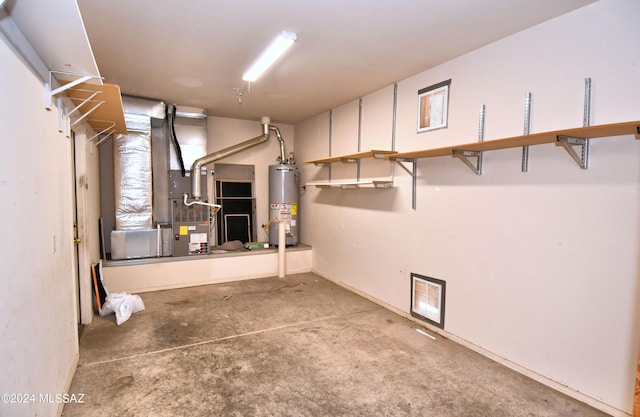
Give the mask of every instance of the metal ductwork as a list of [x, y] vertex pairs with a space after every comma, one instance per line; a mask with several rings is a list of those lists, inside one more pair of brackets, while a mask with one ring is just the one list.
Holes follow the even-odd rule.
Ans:
[[157, 243], [159, 239], [159, 232], [152, 228], [153, 224], [153, 209], [151, 139], [151, 117], [147, 114], [133, 114], [125, 113], [125, 119], [128, 133], [115, 136], [113, 140], [113, 170], [114, 176], [115, 230], [111, 230], [111, 251], [112, 259], [123, 259], [153, 256], [157, 254]]
[[[163, 102], [127, 97], [124, 103], [128, 134], [114, 137], [111, 153], [113, 164], [104, 165], [113, 167], [113, 189], [103, 188], [113, 192], [113, 225], [106, 225], [111, 232], [109, 250], [112, 260], [168, 256], [183, 256], [209, 253], [213, 216], [235, 219], [238, 215], [232, 207], [228, 213], [220, 202], [208, 196], [206, 184], [209, 180], [202, 170], [207, 165], [268, 141], [272, 133], [279, 140], [279, 153], [276, 168], [270, 167], [270, 217], [283, 224], [286, 231], [285, 246], [297, 244], [297, 191], [295, 178], [297, 174], [292, 154], [287, 158], [285, 152], [285, 143], [279, 128], [271, 125], [269, 116], [261, 118], [261, 132], [258, 136], [202, 157], [206, 152], [206, 120], [188, 120], [182, 131], [187, 138], [187, 145], [193, 146], [190, 133], [204, 131], [204, 146], [198, 141], [198, 149], [190, 152], [192, 158], [186, 163], [191, 165], [190, 178], [182, 176], [172, 165], [174, 158], [171, 154], [171, 128], [165, 119], [167, 106]], [[248, 238], [256, 238], [256, 225], [247, 223], [252, 234]], [[178, 115], [178, 110], [174, 107], [170, 113]], [[255, 216], [255, 205], [251, 205], [253, 213], [248, 215]]]
[[123, 110], [125, 114], [132, 114], [151, 117], [152, 121], [152, 125], [164, 123], [166, 105], [164, 102], [157, 100], [153, 100], [144, 98], [122, 95]]
[[278, 129], [274, 126], [270, 126], [270, 117], [264, 117], [261, 119], [262, 127], [262, 134], [251, 139], [210, 154], [195, 160], [191, 169], [192, 198], [196, 200], [200, 199], [202, 194], [201, 187], [202, 187], [200, 174], [202, 166], [206, 165], [249, 148], [265, 142], [270, 138], [270, 130], [274, 130], [281, 144], [281, 152], [284, 157], [284, 143]]
[[126, 114], [125, 117], [128, 133], [114, 137], [114, 170], [116, 230], [129, 230], [150, 229], [152, 225], [151, 136], [151, 122], [148, 116]]
[[[163, 144], [166, 104], [161, 101], [123, 95], [122, 100], [128, 134], [114, 137], [112, 146], [113, 174], [113, 206], [115, 223], [106, 225], [106, 230], [111, 230], [111, 238], [104, 246], [114, 260], [163, 256], [170, 255], [171, 229], [160, 228], [159, 218], [164, 221], [169, 218], [165, 194], [156, 191], [167, 188], [167, 179], [162, 175], [152, 175], [167, 169], [168, 159]], [[161, 136], [152, 139], [157, 133]], [[108, 208], [109, 198], [105, 199]], [[107, 212], [103, 206], [103, 214]]]

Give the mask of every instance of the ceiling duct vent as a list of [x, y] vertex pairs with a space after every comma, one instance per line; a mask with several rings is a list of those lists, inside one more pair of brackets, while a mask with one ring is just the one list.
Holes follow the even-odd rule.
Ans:
[[197, 108], [182, 106], [176, 106], [176, 114], [175, 112], [176, 117], [190, 118], [195, 119], [204, 119], [207, 117], [206, 110]]

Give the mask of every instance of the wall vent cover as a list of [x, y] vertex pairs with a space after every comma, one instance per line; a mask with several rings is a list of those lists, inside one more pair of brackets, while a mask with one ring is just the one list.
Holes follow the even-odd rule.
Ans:
[[417, 318], [440, 328], [444, 328], [445, 308], [446, 281], [413, 273], [411, 273], [411, 306], [410, 310], [413, 317]]

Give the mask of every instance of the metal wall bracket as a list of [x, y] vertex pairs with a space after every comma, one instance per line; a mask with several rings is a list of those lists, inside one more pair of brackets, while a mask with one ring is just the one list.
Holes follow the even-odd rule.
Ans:
[[[91, 108], [79, 117], [72, 122], [71, 125], [73, 126], [80, 122], [87, 117], [97, 109], [103, 104], [106, 102], [104, 101], [92, 101], [95, 103], [92, 108]], [[81, 104], [82, 105], [76, 106], [74, 110], [86, 103], [88, 102], [86, 101]], [[69, 114], [68, 112], [67, 117], [69, 117], [70, 113]], [[115, 122], [114, 125], [115, 127]]]
[[[52, 98], [78, 85], [93, 79], [102, 79], [102, 77], [93, 75], [80, 74], [62, 71], [53, 71], [49, 71], [49, 78], [47, 83], [45, 83], [45, 106], [46, 110], [50, 111], [52, 106]], [[72, 81], [52, 90], [52, 85], [54, 78], [54, 74], [64, 75], [70, 77], [77, 77]]]
[[[579, 138], [559, 135], [557, 138], [557, 145], [562, 146], [582, 169], [588, 169], [589, 140], [585, 138]], [[576, 152], [574, 147], [578, 146], [582, 149], [580, 155]]]
[[[468, 151], [464, 150], [454, 149], [452, 156], [459, 159], [477, 175], [482, 175], [482, 160], [483, 152], [479, 151]], [[476, 158], [475, 164], [470, 161], [469, 158]]]
[[404, 162], [415, 162], [415, 159], [395, 159], [395, 162], [406, 172], [410, 175], [413, 176], [415, 171], [413, 171], [406, 167], [403, 163]]
[[[45, 83], [45, 109], [51, 112], [54, 97], [55, 97], [58, 111], [58, 130], [64, 133], [68, 139], [71, 135], [71, 127], [77, 124], [86, 118], [106, 101], [93, 100], [98, 94], [102, 93], [100, 86], [96, 86], [96, 90], [86, 91], [91, 94], [86, 99], [63, 98], [61, 95], [81, 84], [94, 79], [102, 79], [102, 77], [93, 75], [79, 74], [68, 72], [51, 70], [48, 75], [48, 82]], [[54, 81], [59, 84], [55, 78], [54, 74], [59, 74], [64, 76], [73, 80], [57, 88], [51, 89]], [[71, 116], [89, 103], [92, 103], [93, 107], [79, 116], [73, 121], [71, 121]], [[110, 130], [112, 131], [115, 126], [115, 121], [113, 125], [92, 137], [90, 140]], [[72, 104], [72, 100], [80, 100], [79, 105]], [[69, 110], [69, 105], [74, 107]]]
[[115, 129], [116, 123], [112, 121], [104, 120], [94, 120], [94, 122], [98, 122], [105, 123], [106, 127], [102, 129], [97, 133], [96, 133], [87, 140], [91, 141], [97, 138], [101, 135], [106, 135], [105, 137], [99, 140], [96, 144], [96, 146], [100, 144], [106, 140], [109, 136], [113, 134]]
[[[483, 151], [473, 151], [457, 149], [453, 149], [452, 154], [453, 157], [458, 158], [477, 175], [482, 175]], [[478, 142], [484, 142], [484, 136], [486, 117], [486, 107], [483, 103], [480, 108], [479, 114], [478, 135]], [[476, 158], [475, 164], [470, 161], [469, 158]]]
[[[394, 159], [397, 164], [412, 177], [412, 209], [415, 210], [417, 206], [417, 199], [416, 195], [417, 189], [417, 159], [402, 159]], [[407, 168], [402, 162], [412, 162], [412, 169]]]
[[[94, 146], [97, 147], [107, 140], [113, 136], [113, 132], [111, 132], [107, 134], [102, 138], [96, 142]], [[92, 138], [90, 140], [94, 138], [92, 136]]]
[[[94, 91], [90, 96], [85, 99], [82, 99], [81, 102], [68, 112], [67, 116], [73, 115], [72, 114], [77, 111], [81, 108], [86, 104], [92, 101], [97, 95], [101, 93], [101, 91]], [[104, 103], [104, 101], [101, 101], [100, 104]]]
[[389, 158], [389, 154], [386, 152], [375, 152], [374, 150], [373, 154], [373, 158], [376, 159], [387, 159]]
[[62, 98], [58, 97], [56, 101], [57, 108], [59, 109], [58, 114], [58, 132], [64, 133], [67, 138], [70, 134], [70, 123], [68, 117], [68, 112], [66, 108], [66, 103], [63, 103]]

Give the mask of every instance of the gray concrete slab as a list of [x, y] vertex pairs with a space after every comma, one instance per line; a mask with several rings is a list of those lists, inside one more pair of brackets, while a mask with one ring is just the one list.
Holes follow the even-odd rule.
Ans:
[[63, 416], [436, 416], [575, 416], [586, 417], [607, 415], [517, 373], [455, 343], [438, 336], [435, 341], [416, 332], [416, 324], [313, 274], [292, 275], [282, 279], [270, 278], [141, 294], [147, 308], [119, 327], [113, 317], [97, 318], [83, 333], [80, 343], [80, 362], [69, 393], [84, 393], [83, 404], [66, 404]]

